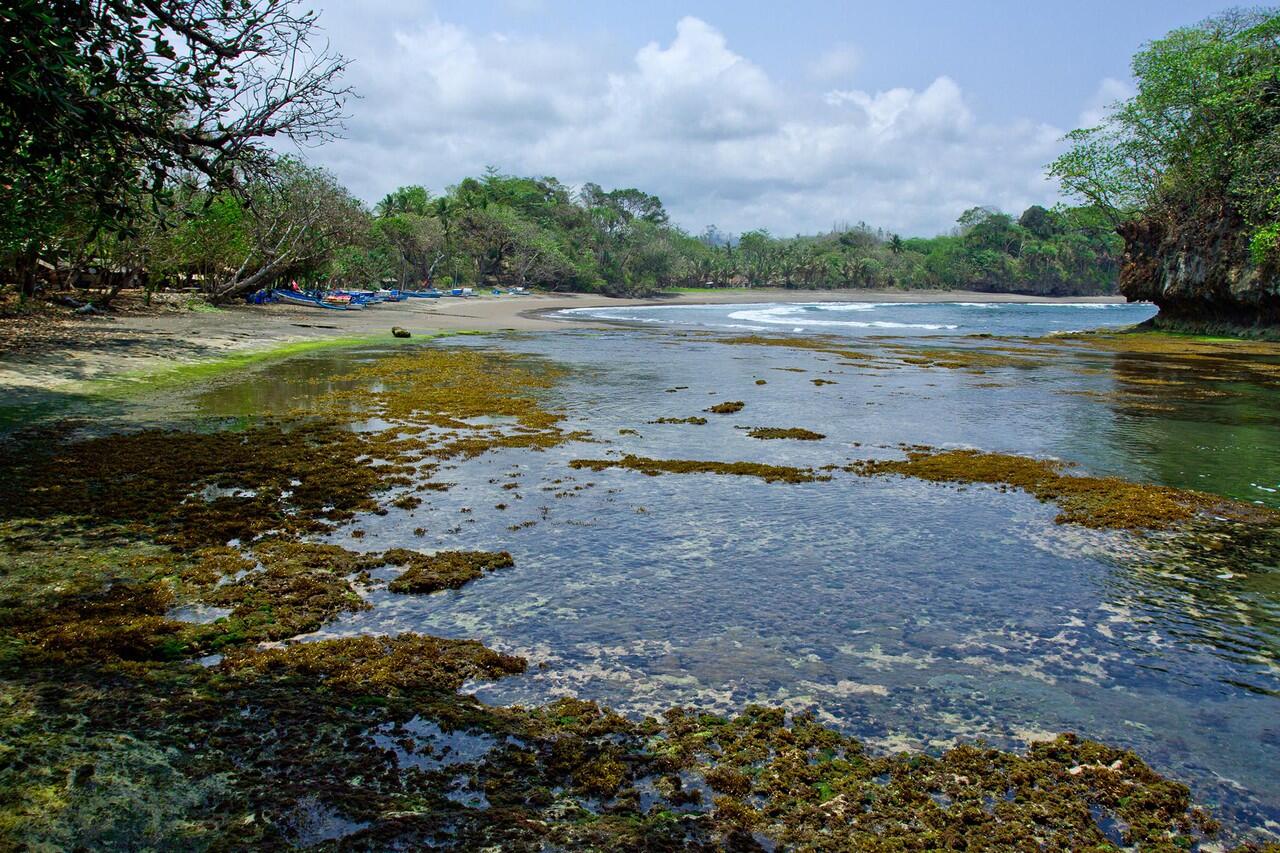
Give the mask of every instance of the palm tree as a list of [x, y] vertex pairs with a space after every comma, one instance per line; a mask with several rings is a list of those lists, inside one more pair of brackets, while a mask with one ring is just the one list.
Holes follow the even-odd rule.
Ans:
[[455, 204], [449, 196], [441, 196], [432, 202], [432, 211], [441, 224], [444, 240], [445, 253], [450, 257], [452, 281], [457, 282], [456, 258], [453, 254], [451, 246], [452, 230], [452, 217], [455, 210]]
[[905, 247], [904, 242], [900, 236], [896, 234], [893, 234], [889, 242], [889, 247], [892, 253], [899, 256], [904, 250]]

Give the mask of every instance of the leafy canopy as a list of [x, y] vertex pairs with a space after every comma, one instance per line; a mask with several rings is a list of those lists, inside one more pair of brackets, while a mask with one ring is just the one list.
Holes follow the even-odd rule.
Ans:
[[1252, 231], [1255, 258], [1280, 254], [1280, 59], [1280, 9], [1231, 10], [1194, 26], [1175, 30], [1141, 50], [1131, 63], [1138, 93], [1112, 107], [1105, 121], [1097, 127], [1078, 129], [1067, 135], [1072, 147], [1050, 166], [1050, 173], [1060, 179], [1065, 190], [1097, 206], [1116, 224], [1136, 216], [1203, 205], [1207, 200], [1229, 204]]

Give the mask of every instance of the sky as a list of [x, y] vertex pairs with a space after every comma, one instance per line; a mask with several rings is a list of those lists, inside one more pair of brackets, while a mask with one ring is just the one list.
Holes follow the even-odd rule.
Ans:
[[553, 176], [572, 186], [637, 187], [662, 198], [675, 223], [696, 234], [710, 224], [729, 234], [762, 227], [779, 236], [818, 232], [860, 221], [911, 237], [945, 233], [964, 209], [985, 204], [1013, 212], [1062, 200], [1043, 168], [1061, 151], [1066, 131], [1098, 122], [1108, 104], [1133, 92], [1128, 62], [1141, 44], [1237, 4], [1196, 0], [1082, 0], [1054, 4], [1023, 0], [731, 2], [500, 0], [463, 2], [395, 0], [318, 0], [323, 38], [352, 61], [345, 80], [354, 88], [341, 138], [302, 152], [309, 161], [329, 169], [358, 196], [371, 204], [399, 185], [420, 184], [437, 193], [490, 165], [507, 174]]

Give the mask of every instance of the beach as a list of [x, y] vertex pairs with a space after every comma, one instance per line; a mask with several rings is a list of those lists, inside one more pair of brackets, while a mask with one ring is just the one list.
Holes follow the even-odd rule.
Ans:
[[555, 316], [560, 310], [647, 305], [679, 306], [758, 303], [862, 302], [867, 303], [1123, 303], [1123, 297], [1036, 297], [1013, 294], [943, 291], [733, 289], [666, 294], [655, 298], [626, 299], [591, 294], [555, 293], [410, 300], [349, 312], [323, 311], [295, 305], [232, 306], [213, 311], [163, 312], [98, 316], [62, 321], [45, 330], [36, 343], [0, 354], [0, 390], [54, 390], [79, 382], [122, 374], [144, 373], [236, 354], [257, 352], [292, 344], [321, 343], [338, 338], [390, 335], [391, 326], [399, 326], [416, 335], [464, 331], [540, 331], [613, 325], [609, 321]]

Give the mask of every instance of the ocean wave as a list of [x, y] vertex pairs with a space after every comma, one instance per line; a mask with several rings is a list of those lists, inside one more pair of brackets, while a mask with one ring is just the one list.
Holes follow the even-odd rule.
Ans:
[[802, 330], [808, 327], [827, 327], [942, 330], [955, 330], [959, 325], [932, 323], [908, 323], [886, 320], [866, 321], [821, 319], [800, 314], [794, 311], [785, 311], [777, 309], [738, 311], [728, 314], [731, 319], [749, 322], [793, 326]]

